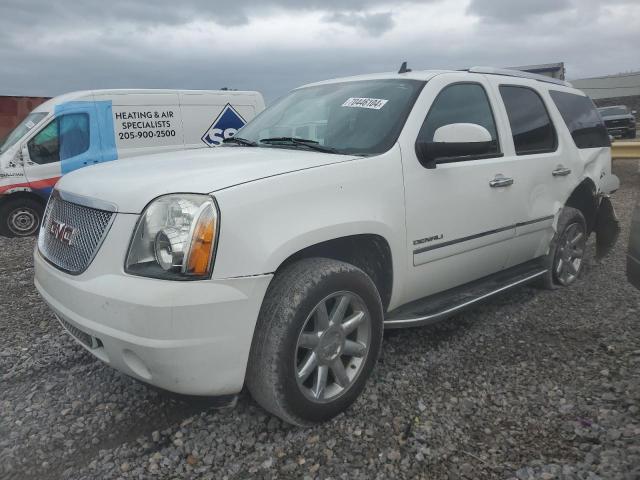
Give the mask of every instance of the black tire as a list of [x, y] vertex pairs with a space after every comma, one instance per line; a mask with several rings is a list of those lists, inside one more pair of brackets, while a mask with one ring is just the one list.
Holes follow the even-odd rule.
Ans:
[[19, 197], [14, 199], [9, 198], [0, 204], [0, 235], [8, 237], [29, 237], [37, 234], [41, 223], [44, 210], [42, 203], [32, 198]]
[[[539, 285], [543, 288], [552, 290], [564, 286], [568, 286], [575, 282], [579, 277], [584, 264], [584, 258], [585, 244], [588, 237], [585, 218], [580, 210], [570, 207], [564, 207], [561, 212], [558, 221], [557, 230], [550, 244], [549, 251], [544, 260], [544, 263], [548, 270], [546, 274], [540, 280]], [[568, 282], [562, 279], [557, 269], [562, 267], [559, 262], [567, 261], [561, 257], [566, 248], [567, 236], [580, 230], [583, 236], [575, 247], [581, 249], [580, 261], [575, 269], [576, 271]], [[578, 253], [577, 248], [573, 253]]]
[[[246, 384], [256, 402], [273, 414], [294, 425], [307, 426], [329, 420], [349, 407], [362, 392], [378, 358], [382, 341], [383, 327], [383, 310], [380, 296], [372, 280], [361, 270], [345, 262], [322, 258], [302, 259], [278, 272], [268, 288], [256, 326], [247, 369]], [[346, 370], [354, 375], [348, 387], [333, 399], [313, 401], [297, 378], [300, 343], [303, 332], [317, 307], [333, 295], [352, 295], [359, 303], [369, 316], [367, 332], [369, 332], [367, 353], [363, 354], [357, 368], [347, 361]], [[341, 363], [344, 355], [339, 348], [336, 354]], [[329, 374], [325, 373], [325, 380], [333, 376], [332, 369]], [[318, 334], [321, 340], [326, 336]]]

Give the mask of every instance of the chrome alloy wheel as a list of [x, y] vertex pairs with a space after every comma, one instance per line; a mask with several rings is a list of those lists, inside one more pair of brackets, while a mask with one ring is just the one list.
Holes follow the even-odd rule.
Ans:
[[574, 282], [578, 275], [582, 264], [585, 250], [586, 240], [586, 233], [583, 227], [580, 223], [572, 223], [566, 229], [561, 239], [556, 255], [554, 269], [555, 278], [561, 285], [566, 286]]
[[354, 293], [343, 291], [331, 294], [318, 303], [307, 318], [297, 340], [295, 360], [295, 373], [297, 383], [302, 393], [311, 401], [321, 403], [332, 401], [342, 395], [354, 384], [364, 365], [369, 351], [371, 335], [371, 317], [362, 299]]
[[39, 216], [37, 212], [31, 208], [22, 206], [10, 212], [9, 217], [7, 221], [7, 225], [12, 234], [19, 237], [28, 236], [32, 235], [38, 229], [39, 223]]

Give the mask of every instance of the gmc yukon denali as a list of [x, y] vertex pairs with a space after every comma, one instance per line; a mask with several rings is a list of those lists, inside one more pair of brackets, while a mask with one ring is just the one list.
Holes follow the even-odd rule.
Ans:
[[605, 128], [591, 100], [565, 82], [514, 71], [477, 67], [462, 71], [407, 71], [343, 78], [302, 86], [277, 102], [214, 150], [173, 152], [89, 167], [62, 177], [47, 206], [35, 253], [35, 284], [65, 329], [94, 356], [132, 377], [170, 391], [191, 395], [234, 396], [246, 385], [255, 400], [267, 410], [293, 424], [304, 425], [325, 421], [349, 407], [363, 390], [378, 358], [385, 328], [415, 327], [439, 320], [506, 289], [533, 281], [546, 288], [568, 287], [578, 279], [584, 266], [587, 237], [594, 232], [598, 254], [604, 255], [616, 240], [618, 227], [609, 196], [620, 184], [611, 171], [610, 142]]

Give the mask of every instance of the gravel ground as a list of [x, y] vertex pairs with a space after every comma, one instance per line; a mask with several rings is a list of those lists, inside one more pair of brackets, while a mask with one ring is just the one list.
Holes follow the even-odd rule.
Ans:
[[96, 361], [64, 333], [32, 286], [32, 240], [0, 240], [0, 477], [26, 479], [61, 478], [302, 478], [341, 479], [374, 478], [474, 479], [479, 478], [556, 479], [640, 479], [640, 294], [625, 282], [624, 264], [630, 214], [640, 183], [637, 160], [618, 160], [613, 168], [623, 182], [614, 202], [623, 225], [621, 241], [614, 253], [603, 262], [589, 261], [582, 279], [574, 287], [550, 292], [522, 286], [437, 326], [387, 333], [380, 362], [361, 399], [349, 411], [325, 425], [309, 429], [295, 429], [266, 414], [244, 393], [234, 409], [216, 410], [210, 400], [172, 397], [139, 383]]

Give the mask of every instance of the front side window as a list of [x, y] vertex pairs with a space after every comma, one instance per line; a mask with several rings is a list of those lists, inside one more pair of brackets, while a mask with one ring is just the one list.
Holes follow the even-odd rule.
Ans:
[[531, 88], [516, 86], [503, 86], [498, 87], [507, 112], [512, 132], [515, 150], [517, 155], [523, 155], [550, 152], [555, 151], [557, 147], [556, 133], [548, 113], [540, 95]]
[[491, 145], [486, 155], [499, 154], [499, 147], [497, 139], [497, 131], [493, 114], [486, 92], [480, 84], [472, 83], [460, 83], [445, 87], [438, 95], [434, 101], [427, 115], [418, 135], [418, 142], [433, 142], [435, 132], [439, 128], [446, 125], [461, 123], [477, 124], [485, 128], [491, 136]]
[[[304, 147], [297, 140], [303, 139], [338, 154], [375, 155], [385, 152], [396, 142], [411, 109], [425, 82], [414, 80], [366, 80], [314, 86], [295, 90], [265, 111], [237, 132], [237, 137], [252, 142], [259, 147], [296, 148]], [[277, 141], [277, 139], [294, 138], [297, 142]]]
[[87, 114], [81, 113], [62, 115], [53, 120], [42, 130], [33, 137], [28, 143], [29, 155], [32, 162], [39, 164], [45, 164], [52, 163], [71, 158], [87, 151], [90, 145], [89, 119]]
[[606, 128], [599, 114], [590, 98], [585, 96], [554, 90], [550, 90], [550, 94], [571, 134], [575, 144], [579, 148], [585, 148], [604, 147], [611, 146]]

